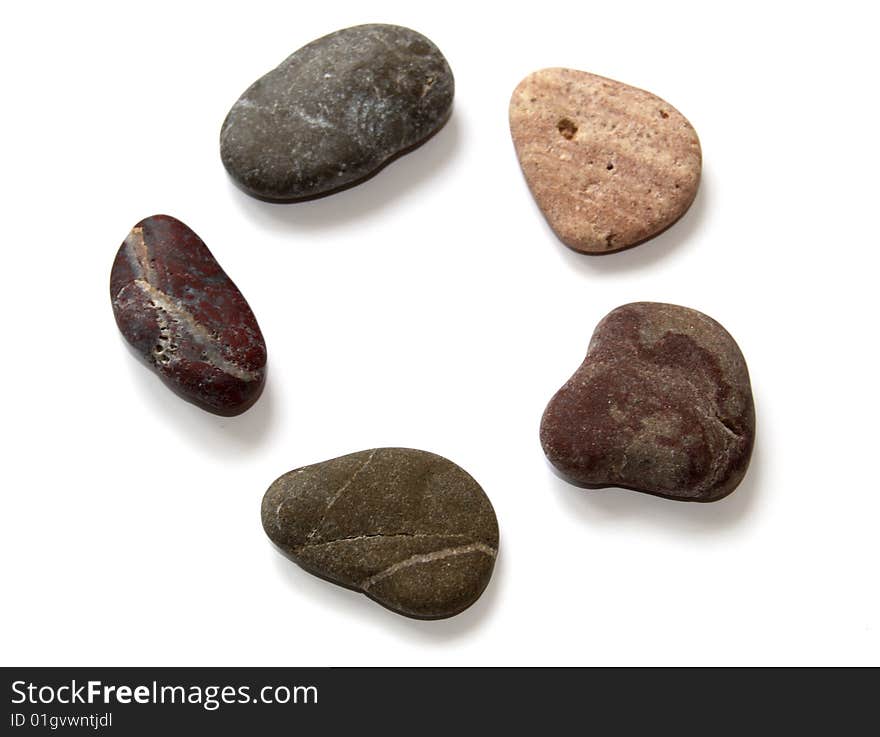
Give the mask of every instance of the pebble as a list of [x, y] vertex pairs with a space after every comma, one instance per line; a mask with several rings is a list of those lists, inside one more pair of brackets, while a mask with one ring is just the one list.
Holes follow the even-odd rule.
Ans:
[[451, 113], [454, 90], [454, 78], [445, 57], [429, 39], [412, 30], [394, 25], [370, 24], [343, 29], [312, 42], [297, 51], [249, 87], [230, 110], [221, 129], [221, 159], [232, 178], [246, 193], [268, 201], [290, 202], [323, 196], [356, 184], [374, 175], [394, 158], [422, 144], [445, 124]]
[[584, 253], [610, 253], [638, 244], [668, 228], [687, 211], [696, 196], [701, 170], [701, 149], [697, 134], [686, 118], [664, 100], [644, 90], [582, 71], [554, 67], [535, 72], [524, 79], [514, 90], [508, 111], [513, 141], [527, 184], [554, 233], [570, 248]]
[[617, 486], [684, 501], [711, 502], [722, 498], [736, 489], [748, 467], [755, 437], [755, 413], [748, 371], [743, 355], [732, 337], [718, 322], [695, 310], [675, 305], [642, 302], [625, 305], [612, 311], [595, 328], [584, 363], [550, 401], [541, 421], [540, 438], [547, 459], [568, 482], [587, 487]]
[[237, 415], [249, 408], [259, 397], [265, 381], [266, 347], [255, 317], [244, 297], [217, 262], [205, 244], [187, 225], [169, 215], [155, 215], [137, 223], [121, 245], [112, 267], [110, 289], [113, 310], [119, 330], [136, 351], [169, 387], [185, 399], [208, 411], [224, 416]]
[[274, 544], [307, 571], [339, 585], [359, 591], [397, 613], [422, 620], [453, 616], [471, 605], [482, 593], [492, 574], [499, 543], [497, 520], [491, 503], [477, 482], [459, 466], [440, 456], [420, 450], [397, 448], [379, 448], [358, 452], [291, 471], [273, 482], [263, 497], [261, 513], [263, 529]]

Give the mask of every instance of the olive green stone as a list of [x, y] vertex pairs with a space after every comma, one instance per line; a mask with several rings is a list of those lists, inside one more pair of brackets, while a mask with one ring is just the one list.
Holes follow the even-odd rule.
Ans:
[[351, 454], [291, 471], [275, 481], [264, 495], [261, 512], [263, 528], [274, 544], [307, 571], [345, 587], [359, 591], [395, 612], [419, 619], [447, 618], [464, 610], [480, 596], [492, 574], [499, 541], [497, 520], [491, 503], [479, 484], [465, 471], [447, 459], [425, 451], [397, 448], [379, 448]]

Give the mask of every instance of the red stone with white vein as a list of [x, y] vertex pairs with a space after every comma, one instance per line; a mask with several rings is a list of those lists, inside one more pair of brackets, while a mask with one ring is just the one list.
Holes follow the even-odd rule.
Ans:
[[255, 317], [243, 295], [219, 265], [202, 240], [184, 223], [168, 215], [154, 215], [136, 224], [119, 249], [111, 271], [110, 290], [114, 315], [120, 331], [136, 351], [169, 387], [185, 399], [210, 412], [225, 416], [237, 415], [248, 409], [258, 399], [265, 382], [266, 346]]

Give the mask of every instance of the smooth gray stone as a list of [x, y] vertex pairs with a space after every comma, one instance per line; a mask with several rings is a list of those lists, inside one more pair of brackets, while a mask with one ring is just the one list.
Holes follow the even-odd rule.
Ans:
[[401, 448], [375, 448], [293, 470], [277, 479], [264, 494], [261, 511], [262, 525], [269, 538], [301, 567], [322, 578], [363, 593], [395, 612], [418, 619], [434, 619], [452, 616], [467, 608], [481, 595], [492, 574], [499, 543], [498, 523], [491, 503], [477, 482], [466, 472], [448, 459], [425, 451]]
[[222, 162], [239, 188], [262, 200], [289, 202], [320, 197], [354, 185], [372, 176], [396, 157], [420, 145], [441, 128], [450, 116], [454, 92], [453, 74], [439, 49], [429, 40], [413, 30], [393, 25], [371, 24], [342, 29], [304, 46], [250, 86], [232, 107], [223, 124], [220, 137]]

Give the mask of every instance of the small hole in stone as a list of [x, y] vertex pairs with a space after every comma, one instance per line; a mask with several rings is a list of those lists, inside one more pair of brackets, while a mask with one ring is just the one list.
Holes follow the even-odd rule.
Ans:
[[557, 129], [562, 136], [568, 140], [571, 140], [577, 132], [578, 129], [576, 124], [568, 118], [566, 117], [559, 120], [557, 124]]
[[607, 170], [613, 170], [614, 166], [613, 163], [611, 163], [609, 162], [606, 167]]

